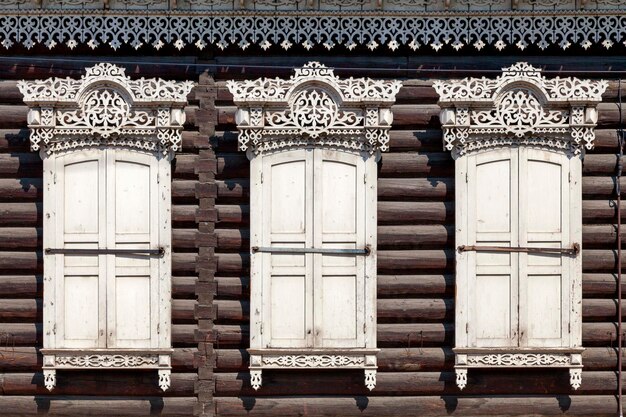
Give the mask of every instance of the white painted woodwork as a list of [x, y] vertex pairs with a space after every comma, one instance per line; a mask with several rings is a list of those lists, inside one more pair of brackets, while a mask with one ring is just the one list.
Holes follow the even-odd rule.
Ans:
[[[335, 358], [336, 365], [321, 361], [314, 367], [355, 367], [375, 369], [376, 338], [376, 159], [364, 153], [320, 148], [305, 148], [262, 154], [251, 159], [251, 246], [285, 248], [360, 249], [369, 245], [372, 251], [369, 256], [308, 253], [303, 254], [253, 253], [251, 257], [251, 362], [254, 386], [261, 386], [259, 368], [281, 366], [264, 358], [289, 355], [305, 358]], [[367, 386], [373, 388], [376, 375], [369, 373]], [[295, 362], [290, 366], [281, 367], [303, 367]]]
[[[46, 185], [44, 196], [44, 247], [60, 249], [165, 249], [163, 257], [132, 254], [102, 254], [98, 255], [44, 254], [44, 367], [48, 370], [59, 368], [84, 368], [92, 365], [74, 361], [74, 356], [90, 354], [94, 365], [99, 368], [124, 368], [123, 362], [112, 358], [128, 357], [134, 367], [150, 367], [169, 371], [171, 347], [171, 213], [170, 156], [119, 148], [93, 148], [53, 154], [44, 159], [44, 181]], [[167, 388], [169, 375], [163, 374], [161, 385]], [[67, 362], [57, 363], [59, 356], [67, 355]]]
[[[457, 251], [456, 352], [457, 383], [462, 389], [467, 383], [467, 367], [513, 366], [520, 367], [553, 366], [570, 368], [573, 388], [580, 386], [581, 318], [581, 255], [573, 256], [540, 253]], [[520, 146], [499, 148], [462, 155], [456, 159], [456, 188], [457, 245], [520, 247], [569, 248], [581, 242], [581, 158], [564, 152]]]

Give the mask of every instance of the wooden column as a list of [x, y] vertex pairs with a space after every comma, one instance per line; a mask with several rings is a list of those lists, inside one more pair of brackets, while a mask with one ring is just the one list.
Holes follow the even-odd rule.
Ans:
[[215, 203], [217, 192], [215, 177], [217, 170], [217, 159], [209, 141], [215, 132], [216, 115], [215, 107], [216, 90], [212, 76], [205, 72], [200, 77], [199, 84], [196, 90], [196, 97], [199, 101], [199, 107], [196, 111], [196, 124], [200, 131], [199, 152], [199, 158], [195, 170], [198, 176], [198, 181], [196, 185], [196, 196], [199, 202], [199, 207], [195, 217], [198, 224], [198, 258], [196, 264], [196, 270], [198, 277], [196, 284], [197, 303], [195, 307], [195, 315], [198, 325], [195, 335], [195, 339], [198, 344], [198, 350], [196, 360], [198, 368], [198, 379], [195, 389], [198, 399], [194, 415], [203, 417], [214, 416], [213, 396], [214, 390], [213, 372], [215, 361], [215, 356], [213, 348], [213, 339], [215, 312], [213, 301], [216, 288], [215, 279], [216, 263], [215, 252], [216, 240], [214, 229], [217, 217]]

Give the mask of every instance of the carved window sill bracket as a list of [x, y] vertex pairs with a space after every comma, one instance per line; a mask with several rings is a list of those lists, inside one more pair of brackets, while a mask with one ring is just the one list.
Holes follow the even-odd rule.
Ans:
[[562, 368], [569, 369], [571, 386], [575, 391], [580, 387], [582, 379], [582, 354], [583, 348], [532, 350], [505, 350], [489, 348], [481, 349], [458, 349], [454, 349], [456, 356], [455, 370], [457, 387], [462, 390], [467, 386], [467, 373], [470, 368], [551, 368]]
[[115, 369], [158, 369], [159, 387], [165, 392], [170, 386], [172, 349], [137, 350], [127, 349], [42, 349], [44, 381], [46, 388], [51, 391], [56, 385], [56, 370]]
[[363, 369], [365, 373], [364, 383], [369, 390], [373, 390], [376, 384], [377, 354], [380, 349], [348, 349], [344, 350], [314, 349], [249, 349], [250, 357], [250, 365], [251, 385], [257, 391], [262, 385], [262, 370], [268, 369]]

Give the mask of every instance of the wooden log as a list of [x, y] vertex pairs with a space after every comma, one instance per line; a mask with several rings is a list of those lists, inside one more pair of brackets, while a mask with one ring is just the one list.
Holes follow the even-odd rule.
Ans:
[[422, 224], [454, 224], [454, 204], [452, 201], [448, 202], [435, 202], [389, 201], [378, 201], [378, 225], [399, 225]]
[[[10, 228], [0, 227], [0, 250], [12, 250], [37, 249], [42, 247], [42, 242], [43, 230], [41, 227], [37, 228], [11, 227]], [[197, 230], [189, 229], [184, 229], [174, 228], [172, 231], [172, 243], [175, 248], [180, 248], [191, 249], [196, 248]]]
[[0, 297], [15, 298], [30, 298], [41, 297], [43, 293], [43, 279], [42, 275], [0, 275]]
[[[454, 353], [451, 347], [437, 348], [384, 348], [377, 354], [378, 372], [421, 372], [452, 371], [454, 364]], [[617, 365], [617, 349], [605, 347], [590, 347], [583, 351], [583, 362], [585, 371], [614, 371]], [[215, 349], [216, 363], [216, 372], [246, 372], [249, 368], [249, 355], [245, 349]], [[624, 370], [626, 368], [626, 364], [622, 364]]]
[[[388, 324], [384, 323], [377, 326], [378, 348], [412, 348], [452, 346], [454, 338], [454, 325], [450, 323], [400, 323]], [[582, 331], [583, 347], [616, 347], [616, 322], [584, 322]], [[243, 347], [248, 347], [249, 335], [249, 328], [248, 324], [234, 325], [215, 325], [214, 332], [215, 343], [219, 343], [222, 348]]]
[[418, 199], [444, 199], [449, 200], [453, 199], [454, 193], [454, 179], [449, 177], [443, 177], [439, 178], [420, 178], [416, 179], [412, 178], [383, 178], [378, 180], [378, 195], [379, 201], [384, 200], [395, 200], [408, 201]]
[[[42, 341], [42, 325], [39, 321], [38, 323], [0, 323], [0, 346], [39, 346]], [[197, 346], [197, 341], [194, 340], [194, 333], [197, 329], [196, 324], [172, 324], [172, 339], [175, 347], [193, 346]]]
[[[609, 199], [604, 200], [582, 200], [582, 207], [583, 223], [617, 223], [617, 204], [615, 200]], [[626, 219], [626, 210], [622, 210], [621, 213], [622, 219]]]
[[[0, 227], [7, 227], [18, 226], [33, 227], [41, 225], [43, 216], [43, 204], [40, 202], [35, 203], [25, 202], [21, 203], [9, 202], [4, 203], [0, 203]], [[191, 205], [174, 204], [172, 207], [172, 220], [175, 226], [181, 226], [187, 224], [193, 225], [196, 228], [196, 213], [198, 209], [198, 205]]]
[[[27, 128], [27, 121], [28, 107], [23, 104], [18, 104], [6, 105], [0, 104], [0, 129], [4, 129]], [[190, 127], [196, 124], [195, 116], [198, 109], [197, 105], [190, 105], [185, 106], [185, 111], [186, 119], [185, 126]]]
[[172, 197], [173, 201], [189, 201], [191, 202], [196, 201], [196, 194], [195, 196], [197, 180], [180, 180], [174, 179], [172, 182]]
[[43, 195], [42, 178], [22, 178], [18, 179], [8, 178], [0, 178], [0, 202], [8, 202], [12, 203], [19, 202], [30, 202], [41, 201]]
[[552, 415], [614, 417], [617, 407], [617, 400], [613, 395], [577, 396], [523, 396], [513, 397], [509, 396], [467, 397], [455, 394], [448, 396], [377, 396], [315, 397], [271, 397], [267, 398], [254, 396], [246, 397], [215, 397], [216, 415], [223, 417], [238, 417], [242, 416], [257, 417], [292, 416], [321, 417], [339, 416], [346, 417], [405, 417], [408, 410], [419, 410], [419, 417], [437, 417], [453, 415], [467, 417], [500, 416], [527, 416]]
[[41, 227], [37, 228], [11, 227], [11, 228], [0, 227], [0, 250], [16, 250], [35, 249], [40, 248], [42, 244], [43, 230]]
[[0, 177], [13, 177], [18, 178], [22, 177], [31, 178], [36, 178], [43, 175], [43, 163], [38, 153], [32, 152], [25, 153], [19, 152], [9, 154], [5, 153], [0, 153]]
[[[38, 348], [32, 347], [24, 347], [0, 346], [0, 372], [14, 372], [41, 371], [43, 357]], [[197, 352], [197, 348], [173, 348], [172, 363], [173, 372], [194, 372], [194, 356]]]
[[15, 322], [42, 321], [42, 309], [43, 303], [41, 299], [2, 299], [0, 302], [0, 322]]
[[215, 277], [216, 285], [216, 296], [222, 299], [240, 299], [244, 297], [249, 297], [249, 277]]
[[[121, 396], [131, 395], [140, 396], [192, 397], [194, 393], [194, 384], [197, 379], [197, 373], [181, 373], [175, 372], [171, 374], [171, 384], [167, 391], [163, 392], [160, 388], [158, 382], [158, 374], [156, 370], [144, 370], [132, 372], [127, 372], [112, 370], [103, 371], [99, 370], [83, 370], [78, 372], [74, 371], [57, 371], [57, 383], [55, 389], [55, 395], [92, 395], [96, 392], [100, 395]], [[45, 386], [42, 372], [29, 373], [7, 373], [0, 375], [0, 392], [4, 395], [44, 395], [49, 393]]]
[[172, 299], [172, 321], [179, 324], [182, 323], [195, 323], [195, 318], [194, 313], [196, 304], [197, 304], [196, 300]]
[[[583, 288], [583, 296], [586, 298], [599, 297], [603, 297], [607, 298], [616, 296], [617, 292], [617, 273], [611, 273], [599, 274], [591, 273], [583, 274], [582, 286]], [[626, 295], [626, 282], [622, 282], [622, 294]]]
[[[378, 250], [378, 274], [410, 274], [416, 272], [437, 270], [441, 272], [454, 270], [454, 263], [455, 257], [453, 248], [438, 250]], [[583, 260], [583, 271], [588, 272], [601, 272], [614, 271], [617, 265], [617, 256], [616, 251], [609, 250], [585, 249], [582, 254]], [[216, 253], [218, 275], [225, 276], [237, 276], [247, 273], [249, 268], [249, 253]], [[626, 269], [626, 251], [622, 259], [624, 271]], [[2, 262], [2, 253], [0, 253], [0, 262]]]
[[249, 223], [249, 205], [227, 205], [220, 204], [216, 205], [217, 217], [217, 224], [223, 225], [226, 224], [240, 224], [244, 225]]
[[378, 297], [382, 298], [387, 297], [415, 297], [454, 296], [454, 277], [452, 273], [447, 275], [377, 275], [377, 287]]
[[[364, 385], [362, 371], [356, 370], [329, 372], [311, 370], [293, 371], [264, 371], [263, 376], [263, 391], [255, 392], [249, 383], [249, 373], [215, 373], [215, 396], [246, 396], [250, 395], [263, 396], [294, 395], [366, 395], [370, 397], [390, 395], [458, 395], [454, 372], [378, 372], [376, 389], [370, 392]], [[536, 369], [496, 370], [490, 369], [472, 370], [468, 371], [468, 383], [463, 395], [569, 395], [572, 390], [569, 383], [569, 373], [567, 369], [555, 370], [545, 369]], [[617, 380], [614, 372], [594, 372], [583, 372], [582, 384], [576, 393], [580, 395], [609, 395], [614, 393]]]
[[179, 153], [175, 155], [175, 159], [172, 164], [172, 177], [178, 179], [196, 179], [197, 175], [195, 171], [198, 163], [198, 154], [189, 154]]
[[[41, 298], [43, 293], [43, 280], [42, 275], [0, 275], [0, 298]], [[172, 276], [172, 294], [174, 298], [185, 299], [195, 299], [195, 293], [196, 277], [176, 276]]]
[[29, 131], [25, 126], [21, 128], [9, 129], [4, 129], [0, 128], [0, 152], [30, 152]]
[[185, 397], [163, 397], [161, 393], [151, 397], [118, 397], [111, 399], [104, 397], [92, 396], [98, 391], [93, 391], [90, 396], [57, 396], [53, 395], [21, 396], [0, 396], [0, 410], [11, 410], [12, 416], [39, 416], [43, 413], [49, 416], [67, 416], [71, 415], [82, 416], [123, 416], [127, 417], [157, 414], [163, 417], [187, 417], [192, 415], [198, 400], [193, 396]]
[[401, 153], [396, 152], [392, 153], [384, 153], [379, 164], [379, 178], [418, 177], [426, 177], [431, 176], [438, 177], [449, 176], [454, 177], [454, 162], [451, 156], [450, 152], [429, 152], [415, 153], [406, 151]]
[[397, 226], [378, 226], [378, 250], [390, 249], [413, 248], [441, 248], [454, 245], [454, 225], [399, 225]]

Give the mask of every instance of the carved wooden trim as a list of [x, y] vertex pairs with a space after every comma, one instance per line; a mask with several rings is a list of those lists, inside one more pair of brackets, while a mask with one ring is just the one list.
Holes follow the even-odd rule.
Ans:
[[334, 70], [316, 62], [310, 62], [303, 67], [295, 70], [295, 75], [288, 80], [267, 78], [242, 81], [229, 81], [227, 85], [238, 108], [236, 120], [239, 131], [239, 147], [243, 152], [250, 148], [256, 154], [280, 149], [304, 147], [312, 145], [324, 147], [370, 152], [388, 150], [389, 134], [393, 116], [390, 108], [402, 84], [398, 81], [389, 81], [358, 78], [341, 79], [334, 75]]
[[85, 75], [80, 80], [55, 78], [33, 81], [19, 81], [18, 87], [23, 95], [25, 103], [29, 106], [28, 125], [31, 130], [31, 148], [35, 151], [42, 149], [47, 154], [72, 149], [105, 145], [127, 147], [142, 150], [166, 153], [180, 149], [181, 134], [185, 120], [184, 108], [187, 96], [193, 86], [193, 82], [176, 82], [159, 79], [147, 79], [131, 80], [125, 73], [125, 69], [108, 63], [101, 63], [86, 69]]
[[158, 369], [159, 381], [160, 388], [164, 391], [170, 387], [171, 363], [172, 349], [145, 350], [135, 351], [108, 349], [83, 349], [79, 350], [69, 349], [42, 349], [43, 359], [44, 384], [48, 390], [52, 390], [56, 385], [56, 370], [103, 369]]
[[507, 351], [497, 352], [497, 349], [456, 349], [455, 368], [457, 386], [462, 390], [467, 384], [467, 371], [471, 368], [541, 368], [545, 367], [570, 369], [570, 384], [574, 390], [579, 389], [582, 379], [582, 354], [583, 348], [563, 349], [556, 349], [541, 351], [518, 351], [514, 348]]
[[258, 390], [262, 385], [262, 369], [364, 369], [365, 385], [370, 390], [374, 389], [376, 384], [377, 354], [379, 349], [358, 350], [350, 349], [333, 351], [329, 350], [288, 350], [284, 351], [268, 349], [249, 349], [250, 357], [250, 363], [251, 383], [254, 389]]
[[496, 10], [467, 10], [467, 5], [453, 1], [456, 11], [437, 10], [431, 11], [419, 6], [398, 11], [390, 10], [386, 7], [367, 11], [343, 9], [319, 11], [295, 10], [262, 10], [252, 11], [228, 10], [216, 11], [208, 0], [201, 0], [207, 7], [194, 6], [191, 12], [153, 9], [149, 11], [86, 9], [67, 8], [21, 11], [5, 9], [0, 14], [0, 45], [7, 49], [17, 45], [29, 48], [39, 45], [52, 49], [58, 46], [74, 48], [82, 44], [94, 49], [102, 45], [116, 50], [125, 45], [138, 49], [146, 44], [158, 50], [168, 44], [180, 50], [191, 45], [201, 50], [211, 45], [221, 49], [237, 47], [243, 50], [253, 45], [266, 49], [302, 47], [309, 50], [319, 46], [329, 49], [341, 47], [351, 50], [358, 47], [366, 47], [371, 50], [385, 47], [392, 51], [407, 47], [413, 50], [424, 49], [456, 51], [469, 48], [480, 50], [491, 46], [500, 51], [521, 50], [534, 47], [544, 50], [551, 47], [566, 50], [574, 46], [586, 49], [595, 46], [610, 49], [626, 41], [626, 34], [620, 29], [626, 26], [626, 13], [610, 6], [603, 11], [592, 5], [586, 10], [576, 11], [551, 8], [539, 10], [533, 4], [517, 10], [506, 9]]
[[504, 69], [502, 75], [495, 79], [484, 78], [468, 78], [460, 80], [434, 82], [434, 87], [440, 97], [439, 105], [442, 109], [440, 118], [444, 132], [444, 147], [456, 156], [470, 152], [488, 148], [519, 145], [548, 148], [568, 152], [575, 155], [581, 154], [584, 148], [592, 150], [595, 137], [594, 129], [598, 118], [596, 107], [609, 84], [605, 81], [597, 81], [558, 77], [549, 79], [541, 75], [541, 70], [522, 61], [512, 66]]

